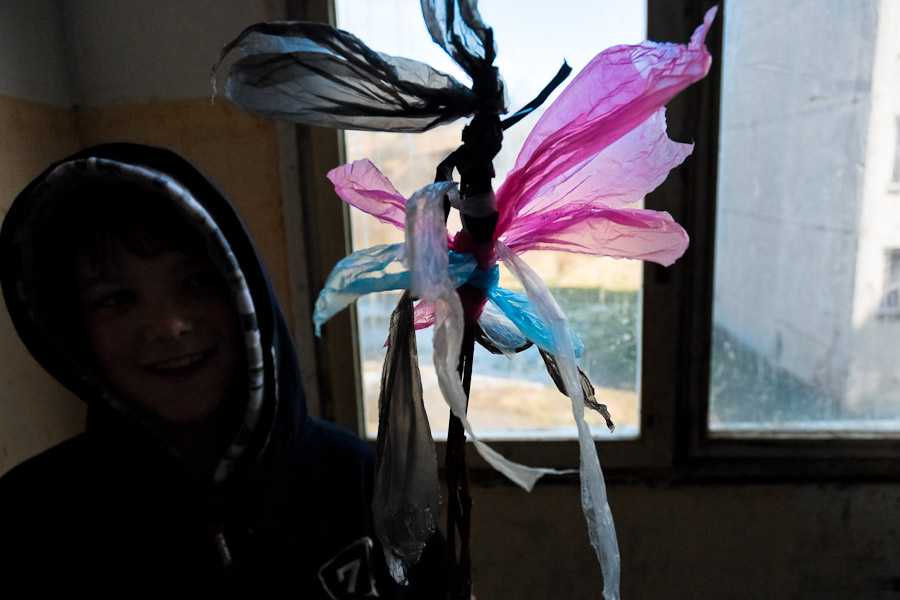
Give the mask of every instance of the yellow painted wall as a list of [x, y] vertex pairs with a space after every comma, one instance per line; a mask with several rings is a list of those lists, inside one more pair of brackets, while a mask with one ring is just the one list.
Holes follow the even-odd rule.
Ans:
[[4, 214], [17, 193], [54, 160], [69, 153], [76, 151], [81, 147], [70, 109], [0, 95], [0, 184], [0, 208]]
[[[103, 142], [128, 141], [168, 147], [185, 157], [218, 184], [237, 206], [260, 250], [284, 306], [290, 301], [276, 131], [272, 122], [245, 114], [222, 97], [213, 104], [206, 98], [163, 101], [92, 108], [71, 109], [7, 97], [0, 97], [0, 208], [4, 212], [21, 189], [52, 162], [87, 146]], [[84, 405], [43, 372], [21, 344], [5, 310], [0, 313], [0, 344], [2, 348], [0, 375], [0, 475], [19, 462], [79, 432], [84, 427]]]
[[[621, 552], [621, 598], [629, 600], [886, 600], [897, 597], [897, 558], [900, 551], [900, 530], [894, 525], [900, 517], [897, 484], [808, 482], [758, 483], [643, 483], [633, 481], [609, 484], [609, 497]], [[601, 598], [602, 576], [580, 509], [580, 489], [574, 478], [565, 483], [558, 478], [542, 480], [530, 494], [491, 476], [491, 481], [476, 481], [473, 487], [472, 540], [474, 594], [478, 599], [592, 600]]]
[[76, 123], [83, 142], [86, 146], [104, 142], [129, 141], [170, 148], [187, 159], [221, 187], [237, 207], [255, 240], [267, 265], [283, 306], [288, 306], [288, 280], [279, 165], [275, 127], [272, 121], [250, 115], [238, 109], [226, 99], [219, 97], [212, 105], [208, 97], [96, 108], [77, 109]]
[[[2, 310], [0, 316], [0, 399], [0, 475], [24, 459], [72, 435], [82, 428], [84, 419], [84, 405], [44, 372], [25, 349], [15, 332], [7, 312]], [[13, 98], [0, 96], [0, 209], [4, 215], [17, 193], [53, 161], [81, 148], [70, 109]]]

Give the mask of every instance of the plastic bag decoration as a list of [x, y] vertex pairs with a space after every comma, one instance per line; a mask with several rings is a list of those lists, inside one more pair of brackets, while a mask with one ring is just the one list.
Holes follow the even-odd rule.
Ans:
[[[585, 404], [609, 416], [575, 361], [583, 346], [544, 282], [518, 255], [535, 248], [672, 264], [687, 249], [688, 235], [667, 213], [631, 207], [664, 180], [692, 151], [692, 145], [673, 142], [666, 134], [664, 105], [684, 88], [705, 76], [712, 61], [703, 43], [717, 9], [711, 8], [687, 45], [648, 42], [603, 50], [580, 72], [542, 116], [526, 140], [513, 169], [494, 194], [492, 160], [500, 147], [503, 129], [537, 106], [566, 74], [564, 69], [536, 100], [503, 122], [498, 116], [506, 110], [502, 80], [492, 63], [496, 51], [491, 30], [482, 21], [474, 0], [421, 1], [422, 13], [431, 36], [474, 81], [470, 89], [421, 62], [375, 53], [349, 33], [314, 23], [278, 23], [253, 25], [223, 49], [220, 59], [236, 46], [245, 55], [230, 69], [227, 96], [247, 110], [283, 120], [336, 127], [390, 131], [423, 131], [466, 115], [474, 117], [463, 133], [463, 144], [438, 166], [436, 182], [405, 199], [368, 159], [333, 169], [328, 175], [342, 200], [406, 232], [405, 242], [359, 250], [338, 263], [315, 304], [315, 328], [363, 294], [391, 289], [407, 290], [392, 318], [379, 407], [379, 450], [374, 507], [377, 531], [394, 578], [402, 582], [436, 527], [438, 488], [433, 443], [424, 410], [413, 329], [434, 325], [434, 361], [440, 388], [452, 412], [448, 444], [449, 518], [466, 517], [466, 484], [455, 477], [466, 465], [451, 464], [455, 440], [469, 438], [488, 463], [526, 490], [551, 470], [524, 466], [508, 460], [477, 438], [466, 417], [473, 341], [510, 356], [532, 344], [538, 346], [553, 380], [570, 398], [579, 436], [582, 503], [591, 541], [603, 569], [603, 598], [618, 598], [619, 552], [595, 444], [583, 415]], [[515, 293], [498, 287], [497, 262], [502, 261], [521, 283], [526, 293]], [[451, 207], [461, 212], [462, 229], [450, 235], [444, 223]], [[468, 526], [457, 530], [461, 538], [460, 564], [466, 563]], [[463, 584], [452, 597], [469, 598], [471, 577], [462, 573]], [[452, 557], [456, 556], [454, 531], [448, 531]], [[461, 178], [458, 185], [451, 179], [455, 169]]]
[[468, 88], [451, 77], [434, 69], [425, 63], [375, 52], [350, 33], [319, 23], [297, 22], [259, 23], [246, 29], [223, 49], [217, 63], [234, 48], [240, 48], [244, 56], [231, 66], [225, 95], [245, 110], [280, 120], [337, 128], [403, 132], [421, 132], [464, 116], [471, 116], [483, 107], [483, 101]]

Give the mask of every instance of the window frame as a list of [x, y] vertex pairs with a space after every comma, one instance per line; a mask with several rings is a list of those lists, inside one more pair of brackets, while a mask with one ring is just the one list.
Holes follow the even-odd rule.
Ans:
[[[685, 376], [671, 378], [677, 391], [672, 398], [678, 431], [674, 446], [674, 467], [696, 477], [713, 477], [717, 479], [754, 478], [796, 479], [873, 478], [896, 476], [897, 468], [892, 459], [900, 449], [900, 440], [889, 436], [867, 438], [838, 437], [823, 431], [815, 437], [800, 438], [790, 433], [768, 432], [763, 436], [748, 437], [713, 435], [708, 428], [710, 359], [712, 328], [718, 151], [723, 24], [727, 18], [727, 0], [720, 4], [716, 26], [710, 30], [706, 45], [714, 55], [713, 67], [705, 80], [685, 91], [669, 105], [669, 124], [670, 138], [695, 140], [695, 152], [679, 173], [673, 173], [659, 189], [647, 198], [650, 208], [677, 206], [680, 211], [671, 213], [688, 231], [692, 237], [691, 246], [685, 256], [674, 265], [671, 276], [678, 303], [677, 311], [681, 321], [676, 340], [670, 343], [677, 355], [678, 371]], [[661, 0], [650, 0], [648, 32], [651, 39], [664, 35], [671, 26], [687, 15], [689, 23], [701, 17], [703, 11], [692, 7], [686, 10]], [[693, 124], [681, 115], [705, 115]], [[671, 203], [658, 204], [659, 196], [672, 198]]]
[[[729, 0], [719, 0], [719, 12], [705, 40], [714, 62], [706, 78], [683, 92], [667, 106], [667, 120], [671, 139], [695, 143], [694, 153], [645, 199], [646, 208], [668, 211], [691, 235], [691, 245], [683, 257], [669, 268], [646, 262], [644, 271], [640, 399], [641, 403], [640, 436], [632, 440], [597, 440], [599, 457], [608, 477], [623, 478], [731, 480], [740, 479], [877, 479], [896, 476], [895, 457], [900, 450], [900, 439], [807, 438], [780, 435], [751, 438], [712, 436], [707, 426], [712, 319], [719, 118], [723, 29]], [[350, 252], [348, 207], [336, 195], [322, 174], [343, 162], [343, 132], [299, 125], [295, 129], [302, 216], [294, 220], [307, 252], [306, 281], [310, 307], [334, 264]], [[323, 328], [322, 338], [299, 341], [301, 360], [307, 355], [318, 396], [312, 412], [364, 436], [361, 375], [354, 309], [338, 313]], [[647, 39], [686, 42], [715, 0], [647, 0]], [[510, 459], [528, 464], [558, 468], [577, 468], [579, 459], [577, 440], [494, 441], [490, 444]], [[334, 3], [328, 0], [286, 0], [288, 18], [334, 22]], [[474, 452], [468, 452], [471, 471], [493, 479], [488, 465]], [[437, 442], [439, 462], [443, 464], [445, 442]]]

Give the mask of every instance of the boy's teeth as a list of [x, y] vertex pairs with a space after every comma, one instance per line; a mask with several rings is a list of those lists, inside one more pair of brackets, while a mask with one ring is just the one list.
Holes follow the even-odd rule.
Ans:
[[202, 352], [177, 359], [160, 362], [153, 366], [158, 369], [176, 369], [190, 366], [200, 361], [203, 357]]

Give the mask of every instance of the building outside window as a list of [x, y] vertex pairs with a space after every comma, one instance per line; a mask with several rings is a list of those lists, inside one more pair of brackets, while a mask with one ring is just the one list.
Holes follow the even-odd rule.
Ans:
[[[899, 333], [879, 321], [882, 263], [886, 250], [900, 245], [900, 207], [882, 185], [890, 171], [897, 181], [896, 118], [900, 103], [897, 3], [869, 0], [845, 5], [832, 4], [826, 12], [808, 4], [772, 20], [766, 16], [780, 10], [774, 1], [740, 2], [729, 5], [724, 34], [723, 70], [710, 411], [710, 426], [715, 435], [815, 435], [823, 430], [838, 436], [900, 431], [900, 403], [884, 399], [900, 397], [896, 352], [885, 352]], [[824, 47], [811, 41], [826, 33], [831, 42]]]

